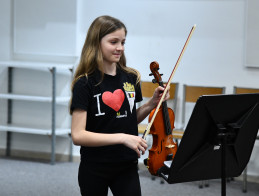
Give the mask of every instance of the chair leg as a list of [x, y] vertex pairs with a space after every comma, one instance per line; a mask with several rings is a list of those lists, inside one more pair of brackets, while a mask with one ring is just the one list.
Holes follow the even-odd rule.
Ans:
[[[160, 179], [160, 184], [164, 184], [165, 182], [165, 180], [164, 179]], [[154, 180], [156, 179], [156, 176], [151, 176], [151, 179]]]
[[205, 181], [199, 181], [199, 188], [203, 188], [204, 182]]
[[246, 193], [247, 191], [247, 166], [244, 170], [243, 175], [243, 192]]
[[234, 181], [234, 178], [232, 177], [228, 178], [227, 177], [227, 182], [231, 183], [229, 182]]
[[207, 180], [202, 180], [204, 181], [199, 181], [199, 188], [208, 187], [209, 187], [209, 181]]

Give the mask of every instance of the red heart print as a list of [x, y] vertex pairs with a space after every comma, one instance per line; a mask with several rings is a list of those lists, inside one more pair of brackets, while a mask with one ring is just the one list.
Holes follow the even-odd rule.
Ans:
[[125, 98], [125, 96], [122, 90], [120, 89], [118, 89], [113, 92], [113, 93], [108, 91], [104, 92], [102, 96], [102, 99], [105, 104], [117, 112], [118, 112], [122, 105]]

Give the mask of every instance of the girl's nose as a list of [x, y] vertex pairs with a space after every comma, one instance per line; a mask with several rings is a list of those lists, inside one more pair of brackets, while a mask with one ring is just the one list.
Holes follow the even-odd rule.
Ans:
[[124, 45], [122, 44], [118, 44], [116, 49], [119, 50], [124, 50]]

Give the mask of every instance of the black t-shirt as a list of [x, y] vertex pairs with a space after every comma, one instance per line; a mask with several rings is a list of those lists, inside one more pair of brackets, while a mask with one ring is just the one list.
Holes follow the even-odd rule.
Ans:
[[[77, 109], [82, 109], [87, 111], [87, 121], [86, 130], [99, 133], [124, 133], [134, 135], [138, 135], [136, 108], [136, 102], [142, 101], [142, 97], [140, 85], [136, 85], [136, 76], [125, 72], [117, 67], [117, 74], [113, 76], [105, 74], [102, 82], [99, 84], [101, 77], [100, 72], [96, 71], [91, 75], [85, 77], [81, 77], [74, 85], [72, 99], [71, 110]], [[82, 160], [87, 160], [93, 162], [106, 162], [129, 161], [137, 159], [137, 153], [131, 149], [123, 145], [116, 145], [97, 147], [86, 147], [82, 146], [80, 151]]]

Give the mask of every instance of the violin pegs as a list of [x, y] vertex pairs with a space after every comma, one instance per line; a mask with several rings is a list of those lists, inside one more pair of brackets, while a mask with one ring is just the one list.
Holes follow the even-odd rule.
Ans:
[[152, 83], [157, 83], [156, 79], [154, 79], [153, 78]]
[[153, 73], [150, 73], [149, 76], [153, 76]]

